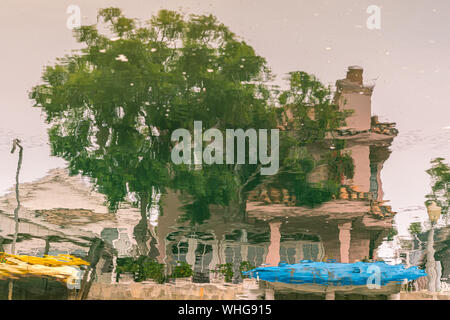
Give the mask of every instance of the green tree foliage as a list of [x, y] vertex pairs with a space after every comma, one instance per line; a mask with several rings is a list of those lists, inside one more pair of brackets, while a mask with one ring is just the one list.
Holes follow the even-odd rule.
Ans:
[[279, 109], [284, 117], [293, 119], [288, 127], [290, 129], [286, 133], [290, 135], [294, 144], [302, 146], [317, 142], [324, 139], [327, 135], [345, 124], [345, 120], [352, 112], [348, 110], [340, 111], [337, 106], [333, 101], [333, 94], [330, 87], [325, 86], [314, 76], [302, 71], [290, 72], [287, 79], [289, 83], [289, 89], [282, 91], [278, 98], [280, 104], [286, 108]]
[[170, 278], [179, 278], [190, 277], [193, 275], [193, 271], [191, 267], [187, 262], [177, 261], [177, 263], [173, 270], [172, 275], [171, 273]]
[[80, 53], [59, 59], [57, 64], [46, 68], [42, 78], [44, 83], [33, 88], [31, 96], [36, 106], [44, 110], [51, 127], [49, 133], [53, 154], [68, 160], [71, 174], [81, 173], [93, 177], [101, 192], [106, 194], [112, 210], [116, 209], [118, 204], [128, 192], [135, 192], [148, 199], [153, 186], [162, 192], [171, 183], [170, 160], [170, 133], [177, 128], [192, 129], [194, 120], [202, 120], [205, 127], [228, 128], [248, 128], [273, 127], [275, 116], [264, 98], [268, 93], [262, 82], [271, 76], [263, 58], [255, 54], [253, 49], [212, 16], [194, 15], [187, 17], [172, 11], [162, 10], [144, 25], [133, 19], [126, 18], [117, 7], [99, 10], [99, 21], [109, 27], [111, 35], [101, 34], [97, 25], [79, 27], [75, 33], [77, 41], [85, 45]]
[[240, 274], [243, 279], [249, 278], [248, 277], [248, 276], [243, 274], [243, 272], [251, 271], [251, 270], [255, 268], [255, 266], [251, 263], [248, 261], [241, 261], [239, 268]]
[[339, 183], [342, 179], [343, 175], [348, 178], [353, 178], [354, 174], [354, 169], [353, 160], [349, 154], [344, 153], [340, 150], [334, 150], [326, 155], [326, 161], [328, 168], [328, 172], [329, 178], [332, 182]]
[[[107, 8], [99, 11], [97, 24], [78, 28], [75, 32], [76, 40], [84, 46], [79, 52], [59, 58], [55, 65], [46, 67], [42, 76], [42, 84], [35, 86], [30, 94], [35, 106], [43, 110], [50, 125], [49, 136], [53, 154], [67, 160], [71, 174], [81, 174], [91, 177], [100, 192], [105, 193], [111, 211], [115, 211], [128, 193], [136, 194], [141, 208], [142, 222], [134, 229], [138, 233], [146, 229], [145, 215], [151, 205], [154, 191], [164, 193], [168, 187], [191, 194], [192, 203], [185, 206], [186, 217], [194, 223], [200, 223], [209, 217], [209, 204], [235, 207], [240, 214], [245, 210], [246, 193], [260, 182], [259, 165], [204, 165], [200, 171], [186, 165], [174, 166], [169, 155], [174, 144], [169, 140], [174, 129], [185, 128], [192, 132], [194, 120], [203, 122], [203, 128], [216, 128], [225, 133], [225, 129], [275, 129], [286, 110], [278, 105], [288, 105], [293, 113], [291, 132], [282, 134], [280, 155], [284, 165], [294, 167], [303, 175], [310, 170], [306, 160], [295, 164], [295, 149], [321, 140], [344, 123], [346, 113], [340, 112], [332, 102], [330, 89], [322, 85], [315, 77], [303, 72], [293, 72], [289, 74], [290, 89], [279, 92], [267, 84], [273, 78], [264, 58], [256, 54], [252, 47], [240, 39], [212, 15], [184, 15], [174, 11], [162, 10], [145, 22], [125, 17], [119, 8]], [[143, 248], [151, 235], [141, 234]], [[309, 117], [312, 109], [315, 117]]]
[[221, 274], [224, 278], [225, 282], [230, 283], [232, 282], [234, 274], [233, 268], [233, 264], [231, 263], [227, 263], [223, 264], [217, 264], [215, 269], [210, 271], [213, 273], [216, 273]]
[[135, 281], [138, 282], [149, 280], [153, 280], [159, 283], [163, 283], [170, 279], [187, 277], [191, 277], [193, 275], [193, 271], [190, 265], [186, 262], [178, 261], [171, 274], [166, 277], [165, 270], [165, 266], [152, 259], [147, 256], [141, 256], [136, 259], [131, 257], [119, 258], [117, 259], [116, 276], [116, 282], [120, 279], [121, 275], [125, 273], [130, 273]]
[[398, 235], [398, 231], [393, 227], [394, 228], [389, 229], [387, 236], [387, 241], [393, 241], [395, 236]]
[[[289, 89], [280, 92], [278, 97], [279, 103], [284, 107], [277, 109], [280, 122], [285, 124], [286, 129], [281, 133], [281, 144], [280, 157], [282, 161], [282, 165], [276, 178], [272, 180], [271, 185], [281, 188], [286, 188], [296, 196], [296, 205], [315, 206], [331, 199], [333, 195], [337, 194], [343, 176], [353, 178], [353, 160], [349, 155], [341, 152], [344, 147], [345, 142], [334, 138], [333, 134], [335, 130], [345, 125], [345, 120], [352, 112], [347, 110], [341, 112], [333, 99], [333, 93], [330, 88], [325, 86], [314, 76], [302, 71], [295, 71], [288, 74]], [[308, 182], [308, 176], [318, 165], [326, 165], [328, 170], [328, 179], [314, 184]], [[322, 150], [331, 149], [323, 155], [321, 160], [314, 160], [307, 148], [312, 145], [322, 145]]]
[[412, 235], [416, 235], [421, 233], [422, 232], [422, 228], [420, 222], [413, 222], [415, 223], [411, 223], [408, 230]]
[[116, 277], [116, 282], [120, 278], [121, 274], [126, 273], [131, 273], [135, 281], [139, 282], [151, 279], [159, 283], [164, 283], [166, 278], [164, 271], [164, 264], [161, 264], [153, 260], [146, 256], [141, 256], [136, 259], [130, 257], [122, 258], [117, 258]]
[[432, 192], [426, 196], [427, 199], [426, 204], [429, 205], [433, 200], [442, 210], [442, 214], [446, 214], [449, 212], [450, 196], [450, 169], [449, 165], [444, 162], [445, 158], [436, 158], [431, 161], [432, 167], [426, 171], [430, 175], [432, 182]]

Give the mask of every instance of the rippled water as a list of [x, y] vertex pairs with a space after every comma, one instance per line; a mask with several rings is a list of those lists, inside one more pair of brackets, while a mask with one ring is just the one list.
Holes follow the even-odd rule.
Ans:
[[[426, 173], [432, 158], [440, 157], [450, 159], [450, 123], [446, 117], [449, 85], [446, 62], [448, 58], [447, 12], [448, 2], [442, 1], [430, 9], [428, 2], [409, 4], [411, 11], [401, 2], [384, 6], [383, 11], [396, 25], [383, 24], [382, 30], [365, 30], [366, 8], [361, 3], [318, 1], [314, 5], [302, 3], [282, 6], [276, 3], [242, 2], [226, 5], [208, 4], [209, 9], [265, 56], [276, 74], [281, 76], [296, 69], [309, 70], [331, 86], [341, 76], [346, 63], [361, 63], [367, 71], [366, 79], [376, 86], [371, 114], [379, 114], [383, 121], [397, 121], [398, 136], [381, 142], [365, 141], [347, 146], [355, 165], [355, 178], [340, 182], [339, 189], [332, 197], [324, 189], [278, 181], [263, 181], [252, 189], [245, 208], [232, 206], [222, 207], [194, 201], [187, 195], [168, 190], [162, 194], [154, 193], [152, 202], [144, 208], [138, 208], [135, 194], [130, 194], [114, 214], [108, 210], [105, 196], [95, 190], [88, 178], [68, 175], [65, 160], [51, 156], [44, 118], [39, 109], [31, 108], [27, 93], [39, 80], [44, 65], [80, 46], [73, 40], [72, 31], [67, 26], [66, 3], [30, 4], [9, 1], [1, 20], [8, 49], [2, 52], [2, 81], [0, 132], [0, 252], [39, 257], [69, 254], [86, 260], [90, 265], [79, 276], [75, 289], [51, 277], [32, 277], [27, 274], [11, 282], [10, 274], [2, 273], [3, 256], [0, 256], [0, 299], [35, 299], [382, 299], [437, 298], [438, 293], [448, 297], [450, 290], [450, 229], [446, 215], [434, 225], [430, 223], [424, 201], [430, 190], [430, 178]], [[406, 284], [397, 283], [376, 289], [365, 286], [324, 286], [261, 281], [246, 278], [241, 272], [265, 265], [275, 266], [282, 262], [292, 264], [301, 260], [326, 261], [331, 259], [345, 264], [360, 261], [383, 260], [388, 263], [419, 267], [427, 272], [428, 276]], [[17, 204], [13, 190], [18, 154], [10, 154], [12, 140], [21, 138], [24, 156], [20, 177], [20, 200], [19, 221], [13, 218]], [[122, 1], [125, 10], [146, 20], [161, 5], [155, 2], [137, 3]], [[82, 24], [98, 22], [97, 3], [86, 2], [82, 7]], [[188, 12], [204, 12], [205, 3], [192, 1]], [[324, 181], [323, 172], [318, 169], [311, 179], [318, 184]], [[128, 61], [122, 53], [112, 61]], [[163, 3], [174, 10], [181, 4]], [[299, 190], [308, 195], [299, 202]], [[411, 225], [418, 229], [414, 235], [409, 232]], [[327, 199], [323, 204], [314, 203], [318, 199]], [[318, 32], [302, 32], [312, 29]]]
[[[104, 196], [95, 192], [87, 179], [79, 177], [68, 177], [65, 169], [55, 169], [42, 179], [21, 185], [21, 208], [16, 250], [18, 254], [38, 256], [64, 254], [72, 254], [88, 261], [94, 266], [90, 299], [131, 298], [161, 298], [194, 299], [203, 298], [266, 299], [294, 299], [329, 298], [320, 286], [304, 285], [285, 285], [245, 279], [241, 271], [264, 265], [276, 265], [280, 262], [295, 263], [301, 260], [323, 261], [329, 259], [349, 263], [373, 259], [384, 260], [391, 264], [403, 263], [409, 266], [415, 265], [427, 270], [428, 276], [402, 288], [398, 285], [383, 287], [379, 291], [362, 288], [335, 290], [333, 297], [337, 299], [394, 299], [400, 290], [436, 292], [448, 290], [450, 265], [448, 245], [450, 230], [444, 216], [431, 232], [422, 198], [411, 197], [395, 190], [384, 190], [403, 182], [390, 175], [394, 171], [398, 174], [404, 158], [423, 150], [421, 163], [427, 164], [425, 152], [432, 152], [447, 137], [437, 131], [420, 140], [419, 135], [408, 137], [399, 135], [393, 145], [372, 149], [372, 159], [376, 152], [393, 151], [385, 161], [382, 157], [383, 169], [370, 172], [369, 181], [359, 180], [359, 190], [374, 193], [379, 201], [384, 200], [389, 195], [398, 197], [390, 198], [393, 212], [382, 219], [367, 214], [371, 205], [358, 194], [354, 200], [349, 189], [348, 199], [332, 200], [318, 207], [293, 206], [284, 204], [280, 190], [267, 189], [271, 203], [264, 202], [259, 190], [248, 203], [245, 218], [239, 219], [228, 215], [227, 208], [213, 207], [209, 218], [195, 225], [184, 219], [186, 198], [173, 192], [162, 195], [162, 210], [148, 210], [144, 216], [131, 203], [123, 203], [116, 214], [110, 214], [104, 204]], [[0, 252], [10, 250], [16, 224], [12, 215], [16, 203], [12, 192], [0, 199]], [[29, 293], [27, 280], [21, 280], [15, 297], [28, 299], [37, 297], [56, 298], [54, 293], [65, 289], [52, 282], [48, 289]], [[162, 264], [161, 279], [157, 272], [146, 276], [123, 267], [126, 263], [154, 268]], [[38, 153], [46, 149], [43, 138], [24, 144], [25, 150]], [[412, 222], [421, 221], [423, 233], [413, 237], [406, 231]], [[412, 193], [429, 189], [424, 185], [407, 184]], [[129, 291], [129, 283], [137, 281], [142, 287], [138, 293]], [[2, 147], [6, 148], [11, 134], [3, 140]], [[392, 228], [400, 231], [396, 237], [390, 234]], [[120, 294], [110, 289], [121, 285]], [[367, 172], [367, 168], [358, 168], [358, 161], [356, 171]], [[147, 262], [137, 259], [146, 255]], [[405, 171], [410, 174], [414, 178], [414, 171]]]

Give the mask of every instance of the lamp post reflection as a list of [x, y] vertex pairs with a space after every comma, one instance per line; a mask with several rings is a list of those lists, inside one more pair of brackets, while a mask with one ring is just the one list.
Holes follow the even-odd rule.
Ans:
[[427, 208], [429, 219], [431, 223], [431, 228], [429, 232], [426, 251], [427, 253], [427, 258], [426, 269], [428, 280], [428, 288], [430, 292], [436, 292], [440, 291], [440, 266], [438, 261], [437, 263], [434, 257], [435, 253], [434, 244], [434, 234], [435, 226], [440, 217], [441, 213], [441, 208], [433, 201]]

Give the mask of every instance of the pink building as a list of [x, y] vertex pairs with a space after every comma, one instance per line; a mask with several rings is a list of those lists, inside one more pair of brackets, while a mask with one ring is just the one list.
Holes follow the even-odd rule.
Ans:
[[348, 69], [347, 75], [345, 79], [337, 80], [336, 85], [336, 90], [335, 101], [341, 110], [353, 110], [353, 114], [347, 118], [347, 125], [344, 129], [348, 129], [354, 131], [367, 131], [371, 129], [371, 98], [373, 90], [373, 86], [365, 86], [363, 83], [363, 69], [358, 66], [350, 66]]

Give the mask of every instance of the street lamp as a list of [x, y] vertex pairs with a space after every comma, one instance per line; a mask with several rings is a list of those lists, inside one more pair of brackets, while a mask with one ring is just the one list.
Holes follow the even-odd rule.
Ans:
[[437, 268], [437, 263], [434, 257], [435, 253], [434, 246], [434, 239], [435, 223], [439, 220], [441, 213], [441, 208], [433, 201], [427, 208], [428, 215], [431, 222], [431, 228], [429, 232], [427, 244], [427, 257], [426, 268], [428, 280], [428, 288], [430, 292], [436, 292], [440, 291], [440, 279], [441, 275]]
[[427, 206], [427, 210], [429, 218], [432, 223], [436, 223], [439, 219], [441, 215], [441, 207], [439, 207], [433, 200], [429, 206]]

